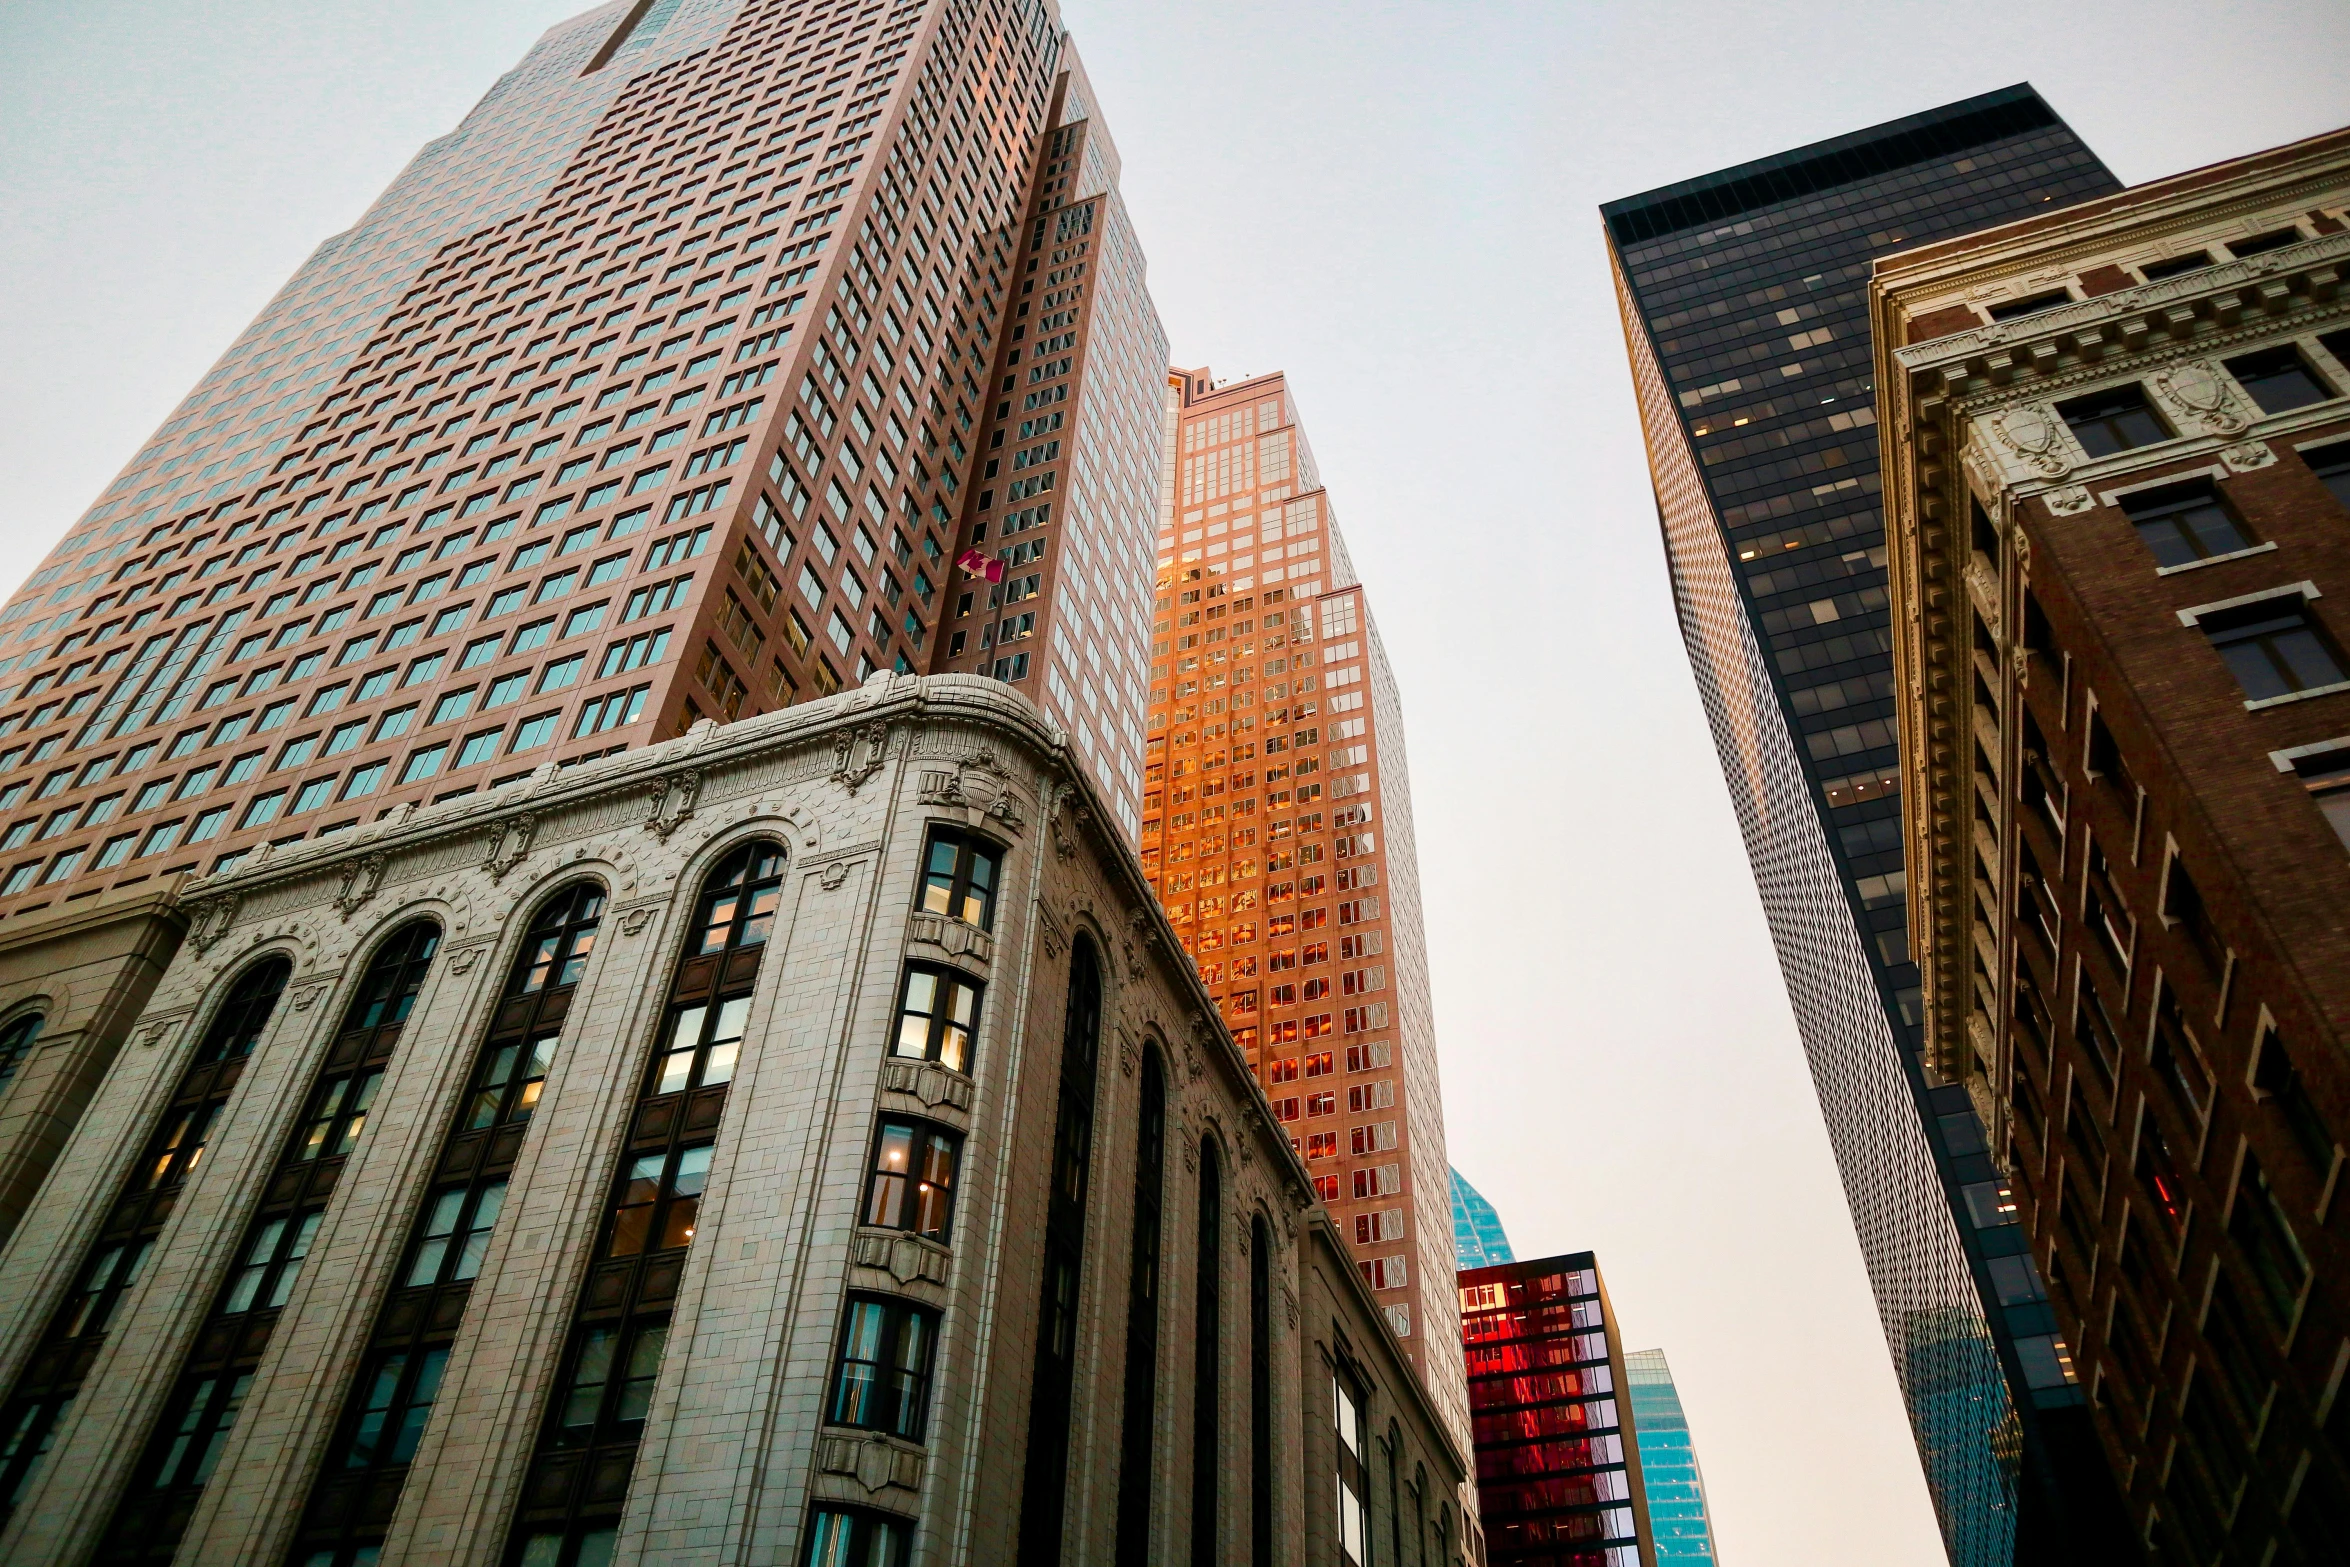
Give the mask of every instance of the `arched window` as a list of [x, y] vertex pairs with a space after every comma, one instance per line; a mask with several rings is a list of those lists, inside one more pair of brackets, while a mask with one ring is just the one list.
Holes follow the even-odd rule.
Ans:
[[[650, 1043], [622, 1150], [523, 1494], [507, 1559], [515, 1567], [600, 1567], [610, 1559], [627, 1478], [660, 1372], [675, 1293], [698, 1228], [717, 1132], [744, 1049], [753, 990], [776, 921], [786, 860], [781, 844], [757, 839], [733, 849], [707, 876], [691, 909], [675, 972]], [[593, 1449], [593, 1462], [582, 1462], [580, 1449]]]
[[1195, 1268], [1194, 1378], [1191, 1560], [1194, 1567], [1220, 1567], [1222, 1360], [1221, 1327], [1222, 1277], [1222, 1184], [1219, 1152], [1213, 1138], [1201, 1139], [1197, 1253]]
[[1149, 1558], [1158, 1348], [1165, 1115], [1164, 1083], [1158, 1050], [1146, 1046], [1142, 1068], [1136, 1167], [1116, 1546], [1119, 1567], [1146, 1567]]
[[1102, 1000], [1101, 978], [1093, 942], [1082, 934], [1073, 943], [1060, 1066], [1058, 1098], [1044, 1243], [1045, 1257], [1021, 1510], [1019, 1561], [1043, 1564], [1060, 1562], [1065, 1509], [1070, 1419]]
[[151, 1434], [129, 1490], [115, 1510], [100, 1559], [155, 1559], [176, 1542], [218, 1460], [318, 1232], [440, 943], [439, 924], [422, 919], [403, 926], [379, 945], [362, 972], [303, 1101], [303, 1112], [267, 1179], [204, 1325]]
[[1403, 1544], [1400, 1475], [1400, 1458], [1402, 1436], [1399, 1425], [1391, 1421], [1384, 1446], [1388, 1487], [1391, 1542], [1390, 1559], [1400, 1567], [1404, 1561]]
[[0, 1523], [30, 1482], [53, 1438], [58, 1418], [76, 1397], [122, 1297], [145, 1274], [155, 1242], [189, 1177], [197, 1170], [222, 1107], [274, 1011], [292, 969], [287, 958], [272, 956], [249, 967], [232, 982], [199, 1040], [154, 1131], [123, 1180], [113, 1206], [96, 1222], [104, 1236], [92, 1244], [71, 1288], [45, 1325], [43, 1351], [32, 1356], [0, 1412]]
[[[482, 1270], [508, 1181], [577, 982], [593, 949], [605, 897], [598, 884], [582, 881], [560, 889], [534, 911], [441, 1138], [432, 1183], [415, 1211], [359, 1369], [344, 1395], [341, 1415], [304, 1511], [294, 1560], [303, 1567], [345, 1567], [374, 1558], [429, 1419], [475, 1280]], [[416, 991], [412, 985], [362, 988], [353, 1015], [379, 1014], [387, 1025], [406, 1015]]]
[[17, 1018], [0, 1031], [0, 1094], [4, 1094], [37, 1040], [45, 1023], [45, 1014], [32, 1011]]
[[1271, 1320], [1271, 1232], [1263, 1217], [1251, 1219], [1250, 1254], [1250, 1357], [1252, 1561], [1256, 1567], [1271, 1567], [1273, 1544], [1273, 1494]]

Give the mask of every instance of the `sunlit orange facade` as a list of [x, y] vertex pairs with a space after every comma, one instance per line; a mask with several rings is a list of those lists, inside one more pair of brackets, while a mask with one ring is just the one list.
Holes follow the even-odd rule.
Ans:
[[1324, 1200], [1352, 1239], [1361, 1268], [1447, 1415], [1465, 1415], [1454, 1298], [1449, 1190], [1399, 696], [1282, 375], [1216, 385], [1204, 369], [1169, 375], [1170, 450], [1159, 547], [1142, 838], [1145, 868]]

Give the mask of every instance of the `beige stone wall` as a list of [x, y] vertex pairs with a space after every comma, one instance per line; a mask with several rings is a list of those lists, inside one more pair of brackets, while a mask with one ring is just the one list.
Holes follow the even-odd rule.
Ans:
[[[141, 1281], [123, 1302], [84, 1389], [0, 1538], [0, 1558], [36, 1563], [84, 1558], [122, 1494], [371, 953], [417, 917], [440, 921], [444, 942], [177, 1558], [184, 1562], [269, 1562], [285, 1556], [529, 915], [581, 877], [607, 889], [603, 923], [386, 1542], [384, 1563], [499, 1561], [693, 904], [709, 869], [749, 838], [780, 839], [788, 873], [625, 1507], [621, 1562], [795, 1561], [812, 1500], [844, 1500], [916, 1522], [916, 1562], [1010, 1562], [1017, 1527], [1063, 1012], [1074, 943], [1095, 943], [1106, 982], [1073, 1414], [1065, 1560], [1109, 1561], [1114, 1545], [1140, 1067], [1146, 1049], [1166, 1062], [1168, 1122], [1155, 1478], [1156, 1560], [1188, 1560], [1197, 1145], [1222, 1144], [1228, 1240], [1261, 1213], [1273, 1234], [1277, 1559], [1325, 1562], [1330, 1486], [1308, 1434], [1328, 1417], [1327, 1346], [1370, 1368], [1377, 1431], [1392, 1417], [1414, 1467], [1457, 1487], [1462, 1461], [1353, 1269], [1122, 840], [1059, 733], [994, 681], [879, 677], [860, 691], [382, 821], [187, 888], [190, 934], [0, 1261], [0, 1384], [13, 1387], [227, 984], [266, 954], [289, 956], [294, 974]], [[926, 1442], [916, 1445], [822, 1425], [846, 1290], [898, 1294], [944, 1313]], [[951, 1247], [858, 1227], [875, 1117], [907, 1109], [968, 1133]], [[910, 955], [963, 968], [987, 983], [971, 1077], [885, 1058], [901, 966]], [[1003, 891], [991, 932], [913, 912], [921, 847], [931, 822], [970, 825], [1006, 845]], [[1225, 1256], [1226, 1547], [1247, 1540], [1247, 1257]]]

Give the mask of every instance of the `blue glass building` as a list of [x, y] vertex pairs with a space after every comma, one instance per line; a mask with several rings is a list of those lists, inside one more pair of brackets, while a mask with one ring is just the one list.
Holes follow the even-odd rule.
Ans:
[[1463, 1270], [1516, 1261], [1511, 1247], [1495, 1208], [1453, 1168], [1450, 1174], [1457, 1266]]
[[1717, 1563], [1702, 1479], [1685, 1415], [1663, 1350], [1629, 1352], [1625, 1357], [1626, 1377], [1647, 1504], [1655, 1560], [1658, 1566]]

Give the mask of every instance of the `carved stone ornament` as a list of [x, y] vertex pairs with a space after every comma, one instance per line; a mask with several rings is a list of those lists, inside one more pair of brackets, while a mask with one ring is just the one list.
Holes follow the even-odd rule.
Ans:
[[908, 1234], [860, 1230], [853, 1238], [852, 1256], [856, 1264], [888, 1273], [902, 1287], [922, 1281], [944, 1286], [949, 1280], [950, 1254], [942, 1247]]
[[2226, 466], [2233, 472], [2249, 472], [2272, 465], [2278, 460], [2273, 450], [2264, 442], [2254, 441], [2237, 444], [2223, 449], [2220, 455]]
[[292, 1003], [292, 1010], [298, 1013], [307, 1011], [332, 988], [332, 980], [318, 979], [303, 984], [296, 990]]
[[460, 976], [468, 973], [475, 967], [486, 948], [479, 943], [461, 948], [452, 954], [449, 966], [449, 973]]
[[1091, 820], [1090, 813], [1071, 804], [1077, 794], [1074, 785], [1063, 783], [1054, 786], [1048, 798], [1046, 813], [1056, 855], [1064, 864], [1073, 858], [1077, 850], [1079, 836]]
[[925, 1456], [920, 1450], [898, 1446], [877, 1433], [860, 1436], [825, 1432], [818, 1443], [818, 1464], [824, 1474], [849, 1476], [870, 1495], [892, 1486], [918, 1492], [922, 1484]]
[[653, 907], [648, 904], [622, 911], [620, 918], [621, 933], [625, 936], [633, 937], [641, 933], [654, 911]]
[[888, 730], [885, 722], [873, 721], [854, 731], [842, 731], [834, 741], [835, 763], [831, 778], [853, 796], [883, 766], [887, 743]]
[[1286, 1318], [1288, 1326], [1293, 1331], [1298, 1328], [1300, 1321], [1300, 1310], [1298, 1296], [1285, 1282], [1282, 1290]]
[[2234, 434], [2245, 428], [2246, 420], [2235, 407], [2227, 384], [2207, 361], [2190, 361], [2158, 371], [2154, 378], [2155, 385], [2187, 422], [2198, 424], [2209, 433]]
[[2064, 428], [2051, 409], [2043, 405], [2028, 403], [2004, 412], [1991, 422], [1995, 438], [2034, 471], [2048, 478], [2060, 477], [2070, 466], [2062, 450]]
[[378, 851], [346, 865], [340, 887], [333, 904], [346, 923], [353, 913], [370, 901], [381, 887], [388, 865], [387, 857]]
[[1130, 1078], [1134, 1075], [1138, 1054], [1136, 1044], [1132, 1037], [1121, 1031], [1119, 1038], [1119, 1057], [1122, 1075]]
[[825, 891], [837, 891], [846, 881], [850, 865], [845, 861], [834, 861], [823, 865], [819, 874], [820, 884]]
[[676, 829], [693, 816], [703, 778], [702, 770], [695, 768], [665, 776], [652, 787], [645, 827], [664, 843]]
[[137, 1043], [144, 1048], [157, 1048], [163, 1045], [177, 1032], [185, 1018], [171, 1018], [142, 1024], [137, 1031]]
[[240, 894], [231, 893], [203, 900], [193, 906], [187, 939], [199, 955], [206, 954], [227, 932], [236, 920], [242, 901]]
[[984, 963], [992, 961], [992, 935], [974, 925], [936, 913], [917, 910], [909, 916], [908, 941], [937, 947], [956, 957], [966, 957]]
[[883, 1062], [882, 1085], [885, 1090], [907, 1095], [934, 1109], [946, 1104], [968, 1112], [972, 1104], [973, 1088], [971, 1080], [934, 1063], [891, 1060]]
[[[2058, 516], [2072, 516], [2095, 510], [2098, 503], [2086, 487], [2075, 485], [2047, 492], [2044, 498], [2051, 513]], [[2023, 547], [2019, 529], [2019, 548]]]
[[482, 866], [495, 884], [522, 862], [529, 852], [536, 825], [535, 813], [523, 812], [491, 826]]

